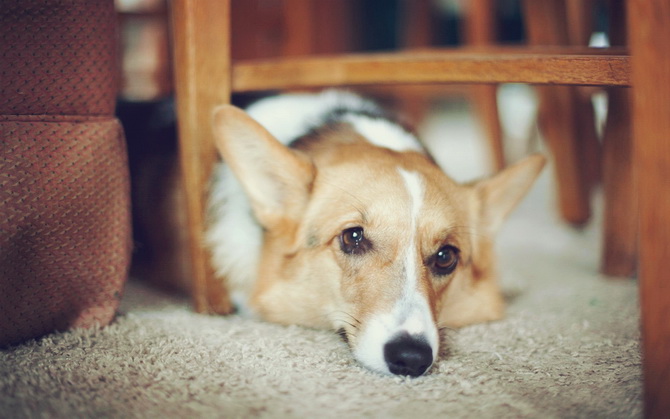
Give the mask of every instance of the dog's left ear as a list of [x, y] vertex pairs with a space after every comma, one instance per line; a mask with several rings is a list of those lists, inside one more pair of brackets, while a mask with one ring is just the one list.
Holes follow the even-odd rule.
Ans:
[[502, 171], [490, 178], [476, 182], [473, 187], [476, 198], [480, 204], [480, 220], [487, 233], [493, 235], [498, 231], [503, 222], [526, 194], [538, 176], [546, 161], [544, 156], [537, 154], [528, 157], [517, 163], [506, 168]]

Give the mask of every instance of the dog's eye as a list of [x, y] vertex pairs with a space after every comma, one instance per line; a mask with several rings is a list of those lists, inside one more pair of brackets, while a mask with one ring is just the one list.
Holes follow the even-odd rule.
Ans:
[[358, 255], [367, 252], [371, 247], [371, 242], [364, 237], [364, 231], [362, 227], [353, 227], [342, 231], [340, 235], [340, 247], [343, 252], [347, 254]]
[[455, 246], [447, 245], [440, 248], [434, 256], [432, 270], [437, 275], [442, 276], [451, 274], [455, 269], [459, 261], [459, 251]]

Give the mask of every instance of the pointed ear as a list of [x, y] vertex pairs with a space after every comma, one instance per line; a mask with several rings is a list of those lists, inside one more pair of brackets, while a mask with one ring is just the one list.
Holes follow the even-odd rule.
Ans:
[[275, 223], [286, 218], [295, 219], [299, 217], [307, 202], [315, 173], [314, 165], [302, 154], [290, 149], [282, 144], [263, 127], [242, 110], [230, 105], [223, 105], [215, 108], [213, 117], [215, 141], [219, 152], [242, 186], [250, 200], [255, 216], [264, 227], [269, 228]]
[[480, 214], [480, 221], [489, 234], [496, 234], [503, 222], [525, 195], [538, 176], [546, 161], [544, 156], [537, 154], [528, 157], [517, 163], [507, 168], [490, 178], [476, 182], [473, 186], [476, 198], [479, 202]]

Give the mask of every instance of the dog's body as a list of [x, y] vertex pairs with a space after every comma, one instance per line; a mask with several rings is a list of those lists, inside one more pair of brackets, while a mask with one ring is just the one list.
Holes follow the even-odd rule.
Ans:
[[533, 156], [490, 179], [470, 185], [459, 185], [444, 175], [412, 134], [385, 117], [380, 107], [348, 92], [329, 91], [316, 95], [285, 95], [263, 100], [248, 109], [248, 114], [229, 105], [216, 109], [214, 125], [218, 147], [227, 165], [220, 166], [212, 189], [208, 240], [217, 274], [225, 279], [238, 309], [270, 321], [343, 331], [358, 361], [379, 372], [418, 376], [430, 368], [439, 348], [438, 326], [458, 326], [501, 318], [504, 308], [493, 264], [492, 235], [534, 181], [545, 159]]

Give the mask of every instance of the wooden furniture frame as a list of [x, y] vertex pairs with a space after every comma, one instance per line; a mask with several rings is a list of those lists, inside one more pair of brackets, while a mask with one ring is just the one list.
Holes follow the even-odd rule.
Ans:
[[216, 158], [210, 118], [213, 106], [230, 101], [231, 92], [346, 85], [417, 83], [504, 83], [513, 82], [547, 85], [631, 86], [633, 123], [632, 163], [636, 194], [634, 198], [639, 206], [639, 276], [641, 301], [645, 388], [645, 412], [648, 417], [670, 417], [670, 276], [665, 265], [670, 258], [670, 114], [670, 5], [666, 0], [627, 0], [630, 56], [624, 50], [600, 54], [572, 48], [538, 52], [508, 49], [494, 50], [405, 52], [396, 54], [359, 54], [342, 56], [291, 58], [269, 61], [231, 63], [229, 54], [230, 0], [172, 0], [175, 71], [181, 164], [188, 212], [195, 309], [201, 312], [228, 313], [231, 307], [225, 290], [213, 279], [207, 253], [202, 245], [205, 216], [205, 194], [209, 176]]
[[[559, 86], [541, 85], [534, 87], [539, 97], [538, 121], [539, 127], [555, 161], [554, 168], [557, 187], [559, 212], [564, 220], [574, 225], [583, 225], [590, 219], [591, 213], [590, 199], [592, 187], [599, 176], [600, 150], [594, 120], [594, 114], [590, 96], [582, 94], [583, 86]], [[528, 41], [531, 45], [544, 46], [552, 45], [573, 46], [587, 46], [592, 27], [586, 17], [592, 11], [594, 2], [588, 1], [524, 0], [522, 4]]]

